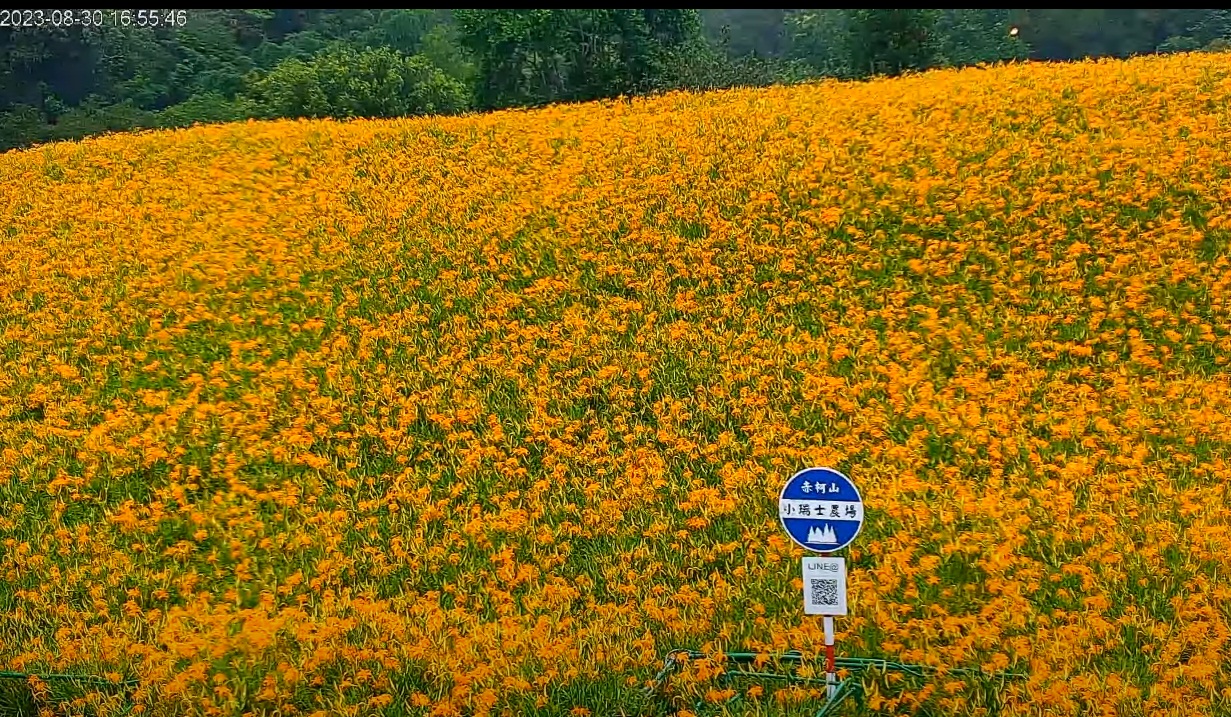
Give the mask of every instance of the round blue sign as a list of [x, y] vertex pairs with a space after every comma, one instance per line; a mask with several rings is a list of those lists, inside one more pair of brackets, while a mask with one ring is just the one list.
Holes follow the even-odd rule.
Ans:
[[834, 552], [846, 547], [854, 540], [862, 528], [864, 513], [861, 497], [853, 482], [843, 474], [831, 468], [815, 467], [799, 471], [788, 480], [781, 491], [779, 502], [779, 514], [782, 525], [792, 540], [806, 550], [825, 553]]

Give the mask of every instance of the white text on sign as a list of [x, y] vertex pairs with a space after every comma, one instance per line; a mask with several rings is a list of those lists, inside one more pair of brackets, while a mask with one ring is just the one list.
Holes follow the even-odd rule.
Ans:
[[791, 499], [780, 499], [779, 504], [780, 516], [787, 518], [863, 521], [863, 508], [862, 503], [851, 501], [822, 501]]

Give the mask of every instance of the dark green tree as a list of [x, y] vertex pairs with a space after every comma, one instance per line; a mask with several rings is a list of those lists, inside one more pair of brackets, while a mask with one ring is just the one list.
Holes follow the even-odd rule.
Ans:
[[850, 27], [848, 10], [821, 9], [799, 11], [789, 14], [786, 20], [789, 46], [788, 53], [791, 58], [809, 67], [815, 74], [828, 77], [846, 78], [853, 75], [849, 52], [850, 42], [849, 37]]
[[57, 120], [48, 133], [47, 139], [75, 139], [94, 134], [129, 130], [154, 126], [156, 122], [154, 114], [138, 107], [130, 100], [112, 104], [107, 104], [93, 96], [76, 106], [68, 109], [58, 116]]
[[[578, 100], [675, 88], [702, 89], [790, 82], [816, 76], [855, 77], [937, 66], [1029, 58], [1057, 60], [1231, 47], [1231, 11], [1206, 9], [926, 10], [398, 10], [364, 9], [199, 10], [189, 14], [186, 28], [79, 27], [28, 32], [0, 27], [0, 149], [112, 130], [225, 121], [256, 116], [393, 114], [450, 111], [481, 101], [484, 108]], [[402, 59], [363, 54], [384, 48]]]
[[471, 94], [477, 77], [477, 68], [470, 53], [461, 45], [457, 26], [450, 22], [437, 24], [421, 37], [417, 45], [417, 52], [429, 60], [449, 76], [463, 83]]
[[847, 11], [847, 54], [852, 71], [860, 75], [896, 75], [908, 70], [923, 70], [936, 64], [940, 47], [937, 31], [938, 11], [919, 9], [859, 9]]
[[421, 53], [425, 37], [435, 29], [442, 26], [451, 26], [451, 14], [447, 11], [414, 9], [412, 10], [382, 10], [378, 12], [372, 27], [354, 33], [354, 39], [344, 37], [340, 38], [364, 47], [389, 47], [407, 55]]
[[663, 87], [671, 71], [674, 53], [700, 35], [700, 26], [696, 10], [573, 10], [455, 10], [461, 41], [474, 55], [478, 70], [477, 94], [481, 106], [535, 105], [556, 101], [577, 101], [646, 91]]
[[729, 52], [724, 44], [715, 44], [711, 41], [699, 39], [677, 49], [670, 56], [667, 70], [661, 78], [661, 89], [707, 90], [735, 87], [761, 87], [776, 84], [789, 84], [814, 77], [816, 73], [806, 63], [788, 58], [759, 57], [754, 54], [741, 55]]
[[9, 110], [0, 113], [0, 151], [22, 146], [29, 143], [44, 142], [48, 140], [51, 127], [46, 121], [44, 114], [38, 107], [24, 104], [11, 105]]
[[208, 92], [194, 95], [185, 101], [171, 106], [157, 113], [154, 122], [158, 127], [184, 127], [200, 123], [210, 123], [233, 122], [269, 114], [267, 109], [249, 97], [241, 95], [233, 99], [216, 93]]
[[1182, 34], [1171, 35], [1157, 47], [1159, 52], [1192, 51], [1205, 48], [1215, 50], [1231, 40], [1231, 11], [1225, 10], [1204, 11], [1187, 26]]
[[272, 71], [251, 81], [252, 95], [275, 117], [391, 117], [424, 114], [444, 114], [460, 111], [467, 106], [468, 93], [464, 85], [446, 74], [422, 55], [406, 56], [388, 48], [358, 50], [340, 43], [308, 61], [292, 58], [279, 63]]

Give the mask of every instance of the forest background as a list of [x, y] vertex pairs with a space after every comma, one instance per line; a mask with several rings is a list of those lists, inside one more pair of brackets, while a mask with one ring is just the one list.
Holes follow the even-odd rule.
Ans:
[[97, 11], [92, 25], [53, 28], [45, 16], [40, 27], [0, 27], [0, 151], [105, 132], [277, 117], [383, 117], [458, 113], [680, 90], [796, 83], [827, 77], [850, 79], [943, 67], [1017, 60], [1054, 61], [1231, 47], [1231, 11], [1217, 10], [376, 10]]

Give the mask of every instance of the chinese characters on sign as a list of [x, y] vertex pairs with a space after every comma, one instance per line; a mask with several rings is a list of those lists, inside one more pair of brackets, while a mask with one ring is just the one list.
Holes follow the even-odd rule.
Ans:
[[[800, 470], [786, 482], [779, 496], [779, 516], [781, 524], [794, 542], [807, 550], [822, 553], [832, 553], [848, 546], [860, 532], [864, 517], [862, 498], [851, 480], [835, 469], [819, 467]], [[847, 615], [846, 571], [844, 558], [825, 555], [805, 558], [802, 563], [805, 614], [823, 616], [826, 651], [826, 686], [829, 699], [834, 700], [837, 693], [833, 616]]]
[[862, 521], [862, 505], [854, 502], [820, 501], [803, 501], [784, 499], [780, 501], [780, 515], [784, 517], [808, 517], [853, 520]]
[[797, 473], [788, 480], [781, 493], [779, 501], [779, 517], [784, 528], [795, 543], [808, 550], [825, 553], [837, 551], [849, 545], [861, 530], [864, 517], [862, 500], [853, 483], [843, 474], [830, 468], [808, 468]]

